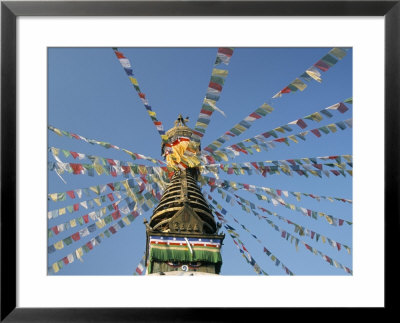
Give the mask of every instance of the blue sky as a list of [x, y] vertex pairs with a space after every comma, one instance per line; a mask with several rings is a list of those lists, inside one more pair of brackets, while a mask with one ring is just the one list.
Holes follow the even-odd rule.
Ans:
[[[161, 140], [146, 111], [111, 48], [48, 48], [48, 124], [93, 139], [109, 142], [122, 148], [159, 159]], [[217, 106], [226, 113], [226, 117], [215, 111], [202, 142], [203, 148], [265, 102], [274, 107], [274, 111], [266, 117], [255, 122], [247, 132], [229, 142], [231, 144], [283, 125], [344, 100], [352, 96], [352, 51], [328, 71], [322, 74], [322, 83], [311, 81], [303, 92], [285, 94], [280, 98], [272, 99], [273, 95], [286, 86], [327, 53], [331, 48], [236, 48], [228, 67], [222, 65], [229, 73]], [[206, 92], [217, 50], [216, 48], [119, 48], [131, 62], [140, 87], [165, 129], [171, 128], [179, 113], [190, 118], [189, 127], [194, 127]], [[300, 245], [298, 251], [266, 222], [224, 202], [216, 192], [213, 196], [229, 213], [226, 218], [239, 234], [247, 249], [263, 270], [271, 275], [285, 275], [284, 271], [262, 252], [264, 245], [296, 275], [347, 275], [342, 269], [335, 268]], [[142, 217], [151, 218], [150, 210], [107, 240], [103, 239], [101, 244], [83, 257], [84, 262], [77, 261], [64, 267], [58, 274], [65, 275], [132, 275], [145, 250], [145, 228]], [[221, 174], [221, 178], [266, 187], [352, 199], [352, 177], [334, 176], [329, 177], [270, 175], [265, 178], [259, 175], [227, 175]], [[236, 158], [232, 162], [276, 160], [348, 154], [352, 154], [352, 130], [348, 129], [319, 137], [308, 135], [306, 141], [288, 146], [279, 143], [275, 149]], [[314, 220], [280, 206], [276, 207], [264, 201], [260, 201], [251, 193], [238, 191], [239, 195], [296, 223], [346, 245], [352, 247], [352, 226], [345, 224], [334, 228], [323, 219]], [[48, 146], [125, 161], [132, 161], [127, 154], [65, 137], [60, 137], [49, 130]], [[53, 171], [48, 173], [48, 192], [53, 193], [123, 180], [105, 175], [95, 176], [64, 174], [65, 185]], [[228, 234], [222, 248], [222, 275], [255, 275], [253, 268], [243, 259]], [[298, 206], [326, 213], [352, 222], [352, 204], [339, 202], [317, 201], [303, 196], [299, 201], [290, 196], [285, 201]], [[353, 257], [344, 250], [339, 251], [328, 244], [302, 237], [300, 239], [351, 269]], [[72, 252], [100, 232], [96, 233], [49, 255], [49, 265]], [[333, 117], [317, 123], [310, 120], [308, 130], [352, 117], [352, 105], [347, 105], [350, 109], [343, 115], [334, 110]], [[85, 214], [79, 211], [48, 221], [49, 228]], [[71, 234], [82, 227], [78, 226], [49, 239], [49, 245]], [[275, 224], [296, 236], [291, 226], [275, 217], [268, 216]], [[65, 202], [48, 202], [49, 211], [75, 202], [68, 198]], [[261, 240], [261, 244], [234, 222], [229, 214], [233, 216]], [[79, 162], [70, 157], [62, 158], [65, 162]]]

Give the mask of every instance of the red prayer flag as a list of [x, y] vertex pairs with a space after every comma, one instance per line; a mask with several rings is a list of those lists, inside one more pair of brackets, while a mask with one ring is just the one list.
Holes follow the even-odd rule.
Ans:
[[296, 123], [301, 129], [303, 129], [307, 127], [307, 125], [302, 119], [298, 119]]
[[79, 203], [77, 203], [73, 205], [74, 211], [78, 211], [79, 209]]
[[254, 112], [249, 115], [250, 116], [257, 119], [263, 118], [261, 116]]
[[312, 129], [311, 132], [318, 137], [321, 137], [321, 134], [318, 129]]
[[231, 55], [232, 57], [233, 51], [231, 48], [219, 48], [218, 51], [218, 53], [221, 53], [225, 55], [230, 57]]
[[106, 158], [106, 159], [109, 164], [114, 166], [115, 165], [117, 164], [114, 162], [114, 160]]
[[80, 137], [78, 135], [71, 133], [69, 134], [76, 139], [80, 140]]
[[140, 92], [138, 94], [140, 98], [145, 99], [145, 94]]
[[88, 215], [88, 214], [84, 215], [83, 216], [84, 222], [87, 223], [89, 222]]
[[209, 87], [218, 91], [222, 91], [222, 86], [219, 84], [212, 82], [210, 82], [209, 85]]
[[59, 227], [55, 226], [51, 228], [53, 232], [57, 235], [59, 233], [58, 228]]
[[72, 199], [76, 198], [75, 197], [74, 191], [72, 189], [71, 191], [67, 191], [68, 196]]
[[200, 113], [205, 114], [211, 116], [213, 112], [214, 111], [204, 110], [206, 109], [201, 109]]
[[112, 191], [114, 191], [114, 185], [112, 183], [108, 183], [107, 186], [109, 186]]
[[115, 53], [118, 59], [125, 58], [126, 58], [123, 53], [116, 51], [115, 52]]
[[65, 257], [61, 260], [63, 260], [64, 264], [67, 264], [65, 265], [69, 264], [68, 258], [66, 257]]
[[70, 152], [70, 153], [73, 157], [75, 160], [79, 155], [79, 154], [75, 152], [71, 151]]
[[318, 61], [318, 62], [313, 65], [319, 69], [324, 72], [328, 70], [330, 67], [330, 66], [321, 60]]
[[279, 92], [283, 93], [290, 93], [291, 91], [289, 87], [286, 87]]
[[111, 214], [114, 220], [118, 220], [116, 219], [120, 218], [120, 212], [118, 211], [116, 211]]
[[73, 170], [73, 174], [81, 174], [83, 170], [83, 166], [80, 164], [70, 163], [70, 165]]
[[110, 225], [109, 230], [112, 234], [115, 234], [116, 232], [115, 228], [112, 226], [111, 227]]
[[336, 109], [340, 112], [343, 113], [347, 111], [348, 109], [348, 107], [346, 105], [341, 102], [340, 101], [339, 107]]
[[125, 174], [129, 174], [130, 172], [130, 167], [128, 166], [121, 166], [122, 169]]
[[86, 243], [86, 245], [91, 251], [93, 249], [93, 245], [92, 245], [91, 241], [90, 241]]
[[80, 236], [79, 232], [77, 232], [72, 235], [71, 236], [74, 241], [76, 241], [80, 240]]

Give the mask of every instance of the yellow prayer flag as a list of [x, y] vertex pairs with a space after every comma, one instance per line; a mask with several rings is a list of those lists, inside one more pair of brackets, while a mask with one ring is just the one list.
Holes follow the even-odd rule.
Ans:
[[72, 219], [71, 221], [70, 219], [70, 224], [71, 228], [75, 227], [77, 224], [76, 223], [76, 219]]
[[325, 217], [327, 221], [329, 224], [333, 224], [333, 220], [330, 216], [326, 215], [325, 216]]
[[62, 249], [63, 249], [64, 245], [62, 240], [59, 241], [55, 243], [54, 244], [55, 249], [59, 250]]
[[226, 77], [228, 74], [229, 73], [228, 70], [216, 69], [215, 67], [212, 71], [212, 76], [219, 76]]
[[322, 81], [322, 79], [320, 77], [321, 74], [315, 69], [310, 69], [306, 70], [306, 73], [315, 80], [321, 83]]
[[101, 204], [100, 198], [94, 198], [93, 200], [99, 207]]
[[51, 193], [53, 194], [49, 194], [49, 195], [52, 200], [53, 201], [57, 201], [58, 195], [58, 193]]
[[59, 271], [59, 267], [57, 262], [55, 263], [53, 263], [52, 267], [55, 273], [57, 273]]
[[94, 192], [99, 195], [100, 194], [99, 189], [97, 186], [91, 186], [88, 188]]
[[347, 51], [345, 51], [340, 48], [333, 48], [329, 53], [329, 54], [333, 54], [334, 56], [340, 60], [344, 57], [345, 57], [347, 53], [345, 52]]
[[62, 134], [60, 130], [56, 128], [53, 128], [53, 130], [57, 135], [62, 136]]
[[239, 124], [238, 124], [233, 127], [241, 131], [242, 132], [246, 131], [246, 128], [243, 126]]
[[156, 112], [149, 110], [147, 111], [150, 116], [156, 116]]
[[296, 143], [298, 143], [298, 141], [296, 137], [294, 136], [296, 135], [291, 135], [287, 137]]
[[94, 167], [97, 174], [100, 175], [102, 174], [104, 170], [102, 166], [98, 164], [94, 164]]
[[83, 257], [83, 249], [81, 247], [77, 249], [76, 248], [75, 253], [77, 258], [82, 262], [83, 262], [82, 255]]
[[337, 129], [335, 124], [329, 124], [331, 125], [327, 125], [328, 129], [333, 133], [334, 133], [338, 130]]
[[206, 128], [209, 126], [207, 124], [200, 122], [196, 122], [196, 127]]
[[299, 89], [301, 91], [303, 91], [307, 86], [304, 82], [297, 78], [290, 84], [292, 85]]
[[133, 84], [137, 86], [138, 86], [138, 84], [137, 79], [134, 78], [130, 76], [129, 78], [132, 84]]
[[53, 155], [54, 155], [58, 156], [59, 154], [59, 150], [61, 149], [53, 147], [51, 149]]
[[98, 221], [96, 221], [96, 225], [99, 229], [103, 228], [106, 224], [104, 220], [105, 219], [101, 219]]
[[285, 133], [285, 131], [282, 127], [278, 127], [274, 129], [273, 130], [283, 133]]
[[269, 113], [271, 113], [274, 109], [269, 105], [265, 103], [263, 105], [258, 108], [260, 108], [265, 111]]
[[62, 215], [66, 213], [66, 208], [60, 208], [59, 211], [59, 215]]
[[122, 218], [123, 222], [127, 225], [130, 225], [131, 224], [130, 220], [126, 217], [124, 217]]
[[214, 153], [220, 157], [225, 161], [228, 161], [228, 159], [227, 155], [219, 151], [215, 151]]

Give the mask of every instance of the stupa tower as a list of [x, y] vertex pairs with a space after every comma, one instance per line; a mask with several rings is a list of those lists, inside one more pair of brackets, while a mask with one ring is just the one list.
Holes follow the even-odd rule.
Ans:
[[146, 222], [146, 252], [147, 274], [168, 275], [184, 275], [219, 274], [222, 265], [221, 250], [224, 235], [218, 233], [220, 225], [215, 222], [211, 209], [201, 193], [198, 183], [199, 169], [200, 162], [197, 156], [200, 149], [199, 143], [192, 140], [192, 130], [186, 126], [186, 121], [180, 115], [175, 122], [175, 126], [165, 133], [168, 139], [162, 146], [162, 153], [166, 159], [168, 167], [175, 170], [170, 183], [164, 192], [159, 204], [154, 210], [149, 223]]

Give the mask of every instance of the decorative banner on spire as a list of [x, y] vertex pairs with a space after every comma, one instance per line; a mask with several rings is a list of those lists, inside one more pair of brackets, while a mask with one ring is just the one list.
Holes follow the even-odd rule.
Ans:
[[288, 85], [272, 97], [274, 99], [282, 97], [282, 94], [285, 94], [298, 91], [298, 90], [302, 91], [306, 88], [309, 81], [314, 80], [320, 83], [322, 82], [321, 75], [320, 71], [325, 72], [327, 71], [340, 60], [346, 56], [348, 48], [333, 48], [323, 57], [309, 68], [302, 74]]
[[50, 125], [49, 124], [48, 129], [60, 136], [65, 136], [71, 138], [75, 138], [75, 139], [84, 141], [91, 144], [96, 144], [101, 146], [107, 149], [112, 148], [118, 150], [124, 151], [126, 153], [131, 156], [131, 158], [135, 160], [138, 159], [143, 159], [151, 161], [151, 162], [156, 164], [157, 163], [165, 166], [165, 162], [159, 161], [153, 158], [149, 157], [136, 153], [134, 153], [130, 151], [111, 144], [106, 142], [99, 141], [92, 139], [88, 139], [80, 135], [75, 134], [67, 131], [56, 128]]
[[147, 111], [151, 119], [162, 139], [164, 143], [168, 139], [165, 135], [165, 131], [163, 127], [162, 122], [157, 119], [156, 112], [153, 111], [151, 106], [146, 98], [146, 94], [142, 92], [140, 88], [137, 80], [134, 75], [129, 59], [126, 58], [123, 53], [118, 50], [118, 48], [112, 48], [120, 63], [137, 93], [139, 97]]
[[[292, 125], [297, 125], [300, 129], [304, 129], [308, 127], [307, 123], [302, 119], [319, 122], [325, 118], [323, 117], [329, 118], [333, 117], [330, 111], [336, 110], [343, 114], [344, 113], [349, 110], [347, 106], [344, 103], [340, 102], [319, 111], [315, 112], [311, 114], [285, 124], [253, 137], [252, 138], [243, 140], [231, 146], [225, 147], [225, 149], [234, 149], [231, 147], [237, 147], [249, 142], [257, 143], [265, 143], [265, 139], [272, 137], [278, 138], [279, 133], [293, 132]], [[204, 149], [209, 152], [213, 152], [215, 154], [219, 151], [212, 149], [217, 147], [212, 147], [209, 149]]]
[[[240, 155], [240, 153], [246, 154], [252, 154], [256, 152], [261, 152], [261, 150], [268, 151], [269, 148], [275, 148], [277, 143], [284, 143], [288, 146], [290, 146], [290, 142], [299, 143], [299, 139], [305, 141], [307, 135], [311, 133], [318, 138], [322, 137], [321, 132], [325, 134], [333, 133], [337, 132], [337, 128], [344, 130], [348, 128], [352, 128], [352, 119], [348, 119], [317, 128], [313, 129], [285, 137], [277, 138], [269, 141], [265, 141], [261, 143], [256, 143], [250, 146], [246, 146], [242, 143], [221, 149], [210, 154], [212, 158], [218, 161], [232, 159]], [[254, 138], [248, 139], [253, 142], [262, 140], [260, 137]], [[210, 160], [209, 156], [205, 156], [206, 160]]]
[[[228, 70], [213, 68], [209, 84], [207, 90], [206, 95], [203, 101], [202, 107], [196, 123], [193, 134], [193, 140], [199, 142], [204, 135], [209, 123], [211, 119], [211, 116], [215, 110], [219, 112], [225, 116], [224, 112], [216, 106], [216, 102], [219, 100], [223, 87], [226, 78], [228, 74]], [[233, 48], [219, 48], [217, 54], [216, 60], [214, 66], [215, 66], [221, 63], [228, 65], [231, 58], [233, 54]]]

